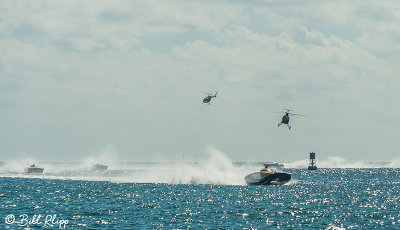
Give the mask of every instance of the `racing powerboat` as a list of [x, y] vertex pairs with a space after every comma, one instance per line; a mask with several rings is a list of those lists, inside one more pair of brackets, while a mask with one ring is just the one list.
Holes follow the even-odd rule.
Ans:
[[246, 182], [250, 185], [282, 185], [290, 181], [291, 179], [291, 174], [280, 172], [267, 172], [261, 171], [263, 172], [258, 172], [252, 173], [248, 175], [244, 178]]
[[92, 170], [97, 171], [106, 171], [108, 167], [109, 166], [105, 165], [97, 163], [98, 164], [96, 164], [92, 166]]
[[44, 168], [39, 167], [34, 164], [32, 164], [32, 165], [24, 169], [24, 172], [27, 173], [34, 173], [39, 174], [43, 173], [44, 169]]

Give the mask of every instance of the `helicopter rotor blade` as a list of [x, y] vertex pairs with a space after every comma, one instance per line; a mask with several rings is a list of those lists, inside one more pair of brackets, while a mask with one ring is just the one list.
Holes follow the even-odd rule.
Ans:
[[285, 112], [290, 113], [290, 111], [293, 111], [288, 109], [284, 109], [281, 111], [275, 111], [275, 113], [287, 113]]
[[297, 116], [304, 116], [306, 115], [299, 114], [289, 113], [290, 115]]
[[209, 96], [214, 96], [216, 94], [207, 93], [209, 92], [200, 91], [200, 92], [205, 94]]

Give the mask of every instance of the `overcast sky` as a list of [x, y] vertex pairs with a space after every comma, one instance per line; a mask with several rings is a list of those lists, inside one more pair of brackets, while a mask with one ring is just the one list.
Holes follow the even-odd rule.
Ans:
[[[309, 152], [314, 151], [320, 159], [335, 156], [350, 160], [389, 161], [399, 156], [400, 100], [400, 1], [337, 1], [303, 0], [193, 1], [187, 0], [145, 1], [25, 1], [3, 0], [0, 4], [0, 161], [23, 157], [51, 161], [75, 161], [106, 151], [113, 152], [119, 160], [139, 161], [180, 160], [184, 153], [185, 159], [196, 161], [202, 157], [207, 146], [213, 146], [235, 161], [294, 161], [307, 158]], [[275, 113], [287, 108], [307, 116], [291, 120], [292, 129], [277, 126], [283, 114]], [[205, 92], [216, 92], [220, 95], [209, 106], [201, 103]]]

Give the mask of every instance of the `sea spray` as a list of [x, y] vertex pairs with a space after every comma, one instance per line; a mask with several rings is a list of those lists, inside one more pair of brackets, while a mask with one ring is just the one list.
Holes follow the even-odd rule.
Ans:
[[[77, 162], [38, 162], [33, 159], [27, 158], [23, 158], [19, 160], [12, 160], [4, 162], [0, 167], [0, 177], [12, 177], [35, 178], [67, 180], [102, 181], [108, 181], [116, 183], [154, 183], [177, 184], [204, 184], [227, 185], [245, 185], [244, 177], [249, 174], [260, 170], [262, 166], [262, 162], [233, 163], [231, 159], [221, 151], [211, 145], [205, 148], [204, 155], [198, 156], [198, 162], [172, 162], [164, 163], [160, 162], [148, 163], [123, 162], [113, 161], [116, 155], [114, 150], [100, 152], [98, 155], [108, 156], [108, 161], [104, 156], [105, 162], [110, 162], [111, 166], [109, 170], [101, 172], [91, 170], [91, 166], [94, 161], [86, 159], [85, 161]], [[359, 161], [351, 162], [339, 157], [333, 157], [323, 160], [317, 160], [317, 167], [322, 168], [398, 168], [400, 165], [400, 159], [394, 159], [390, 162], [384, 163], [371, 163]], [[297, 168], [303, 170], [308, 166], [308, 159], [283, 164], [289, 171]], [[44, 168], [44, 173], [39, 175], [33, 174], [25, 174], [23, 169], [33, 163]], [[93, 157], [92, 159], [101, 159]]]
[[83, 165], [81, 166], [87, 169], [91, 169], [93, 165], [98, 163], [108, 165], [118, 161], [118, 153], [117, 149], [114, 144], [109, 143], [104, 147], [98, 151], [97, 151], [89, 157], [83, 160]]
[[213, 184], [236, 185], [244, 185], [245, 183], [243, 178], [249, 170], [246, 165], [240, 166], [235, 165], [224, 153], [212, 146], [208, 146], [205, 150], [204, 158], [198, 163], [172, 163], [162, 164], [156, 168], [131, 173], [132, 179], [138, 182], [151, 183], [190, 184]]
[[34, 163], [37, 164], [37, 161], [32, 158], [26, 157], [24, 158], [14, 159], [4, 162], [0, 168], [0, 172], [3, 173], [22, 173], [24, 172], [24, 168], [28, 167]]
[[243, 175], [241, 175], [239, 167], [235, 167], [232, 161], [223, 153], [214, 147], [212, 146], [208, 146], [205, 151], [205, 157], [200, 163], [189, 168], [185, 167], [183, 172], [180, 168], [176, 172], [177, 172], [172, 179], [172, 183], [199, 184], [232, 184], [239, 185], [244, 183], [243, 179]]
[[400, 158], [394, 158], [396, 159], [392, 159], [392, 161], [388, 163], [387, 167], [392, 168], [400, 168]]
[[298, 161], [286, 163], [284, 163], [285, 168], [307, 168], [308, 164], [308, 160], [300, 160]]
[[358, 161], [352, 162], [343, 158], [337, 157], [331, 157], [326, 160], [323, 160], [319, 162], [317, 160], [317, 166], [320, 168], [375, 168], [378, 167], [374, 165], [369, 162]]
[[[316, 159], [316, 164], [318, 168], [373, 168], [388, 167], [392, 167], [396, 165], [396, 161], [395, 160], [391, 163], [377, 163], [358, 161], [350, 161], [340, 157], [328, 157], [330, 158], [319, 160], [321, 159]], [[305, 160], [293, 161], [295, 162], [284, 163], [285, 167], [288, 168], [307, 168], [309, 164], [309, 160], [307, 159], [303, 159]]]

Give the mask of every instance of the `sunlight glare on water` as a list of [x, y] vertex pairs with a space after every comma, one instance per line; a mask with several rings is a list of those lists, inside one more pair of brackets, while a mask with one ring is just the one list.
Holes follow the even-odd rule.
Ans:
[[[130, 229], [135, 228], [232, 228], [236, 229], [251, 228], [263, 229], [267, 227], [276, 228], [308, 229], [313, 228], [321, 229], [400, 228], [399, 201], [400, 170], [389, 168], [363, 168], [359, 169], [320, 169], [314, 172], [302, 169], [286, 169], [293, 174], [293, 180], [285, 186], [259, 186], [233, 185], [213, 184], [198, 184], [207, 180], [191, 181], [184, 178], [183, 183], [171, 184], [168, 178], [163, 182], [142, 183], [122, 182], [127, 178], [135, 174], [129, 171], [110, 171], [102, 175], [103, 181], [94, 180], [99, 176], [94, 174], [92, 180], [84, 180], [92, 175], [76, 176], [75, 180], [68, 179], [71, 175], [66, 174], [62, 176], [55, 173], [34, 178], [20, 175], [2, 177], [0, 189], [1, 209], [0, 217], [5, 218], [8, 214], [20, 215], [24, 213], [28, 215], [39, 213], [43, 215], [50, 214], [58, 214], [69, 220], [68, 227], [73, 229], [106, 228]], [[233, 166], [241, 178], [249, 171], [256, 169], [258, 165], [249, 165]], [[117, 183], [109, 181], [118, 181], [118, 178], [126, 178]], [[5, 223], [0, 223], [1, 229], [6, 227]]]

